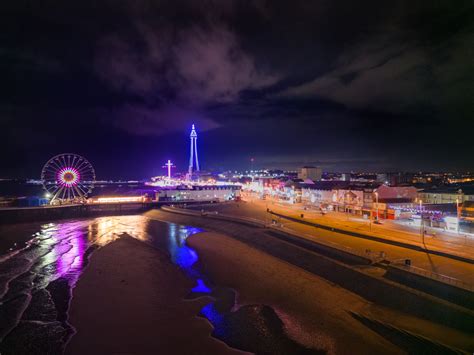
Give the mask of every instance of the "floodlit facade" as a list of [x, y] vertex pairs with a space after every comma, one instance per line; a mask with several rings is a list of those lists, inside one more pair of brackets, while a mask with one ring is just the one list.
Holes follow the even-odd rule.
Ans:
[[361, 185], [356, 185], [345, 182], [331, 182], [320, 182], [313, 185], [307, 185], [301, 189], [302, 202], [307, 205], [323, 209], [350, 213], [358, 215], [372, 215], [378, 211], [380, 218], [387, 218], [394, 219], [399, 217], [401, 208], [412, 208], [414, 199], [416, 198], [417, 190], [413, 187], [392, 187], [384, 185], [365, 184]]
[[444, 190], [425, 190], [418, 193], [418, 198], [422, 200], [424, 204], [450, 204], [461, 203], [467, 201], [474, 201], [474, 191], [468, 191], [464, 192], [462, 189], [454, 190]]
[[197, 185], [189, 188], [185, 188], [163, 189], [157, 192], [156, 193], [156, 200], [161, 201], [181, 201], [185, 200], [194, 201], [207, 201], [211, 200], [224, 201], [236, 199], [240, 198], [240, 186], [235, 185], [225, 186], [217, 186], [213, 185], [205, 186], [197, 186]]
[[320, 181], [322, 177], [322, 169], [319, 167], [306, 166], [302, 168], [301, 169], [300, 173], [298, 173], [298, 178], [304, 180], [311, 179], [309, 180], [316, 181]]

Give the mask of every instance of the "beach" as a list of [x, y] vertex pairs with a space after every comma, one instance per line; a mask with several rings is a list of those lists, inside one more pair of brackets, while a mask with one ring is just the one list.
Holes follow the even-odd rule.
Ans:
[[[397, 354], [416, 349], [448, 349], [438, 346], [436, 342], [466, 349], [472, 348], [472, 341], [466, 333], [369, 300], [320, 275], [332, 276], [335, 263], [324, 263], [325, 257], [305, 250], [257, 230], [236, 224], [194, 219], [157, 211], [144, 215], [103, 217], [43, 224], [36, 233], [28, 226], [16, 232], [24, 239], [34, 234], [26, 245], [8, 254], [0, 265], [2, 300], [0, 307], [2, 336], [0, 350], [1, 354], [62, 354], [97, 354], [238, 354], [243, 352], [262, 354]], [[221, 231], [210, 232], [215, 227]]]
[[187, 238], [187, 244], [199, 253], [203, 271], [217, 284], [238, 290], [237, 304], [265, 304], [273, 308], [284, 323], [287, 333], [297, 341], [310, 348], [323, 349], [330, 353], [347, 353], [358, 354], [377, 353], [392, 354], [401, 353], [399, 349], [375, 333], [370, 331], [350, 315], [348, 311], [363, 312], [371, 306], [368, 302], [357, 296], [318, 277], [224, 235], [216, 233], [198, 233]]
[[169, 262], [169, 256], [147, 244], [127, 236], [122, 237], [98, 250], [92, 255], [89, 266], [84, 271], [74, 290], [69, 315], [69, 323], [77, 330], [66, 348], [66, 354], [238, 354], [242, 352], [231, 349], [221, 342], [210, 336], [212, 329], [207, 320], [197, 316], [200, 309], [209, 302], [209, 298], [201, 298], [190, 301], [185, 299], [193, 285], [177, 267]]

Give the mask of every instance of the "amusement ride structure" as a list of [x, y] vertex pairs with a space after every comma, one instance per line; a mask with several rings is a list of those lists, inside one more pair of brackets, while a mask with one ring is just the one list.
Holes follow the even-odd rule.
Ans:
[[53, 204], [67, 202], [65, 203], [82, 202], [86, 199], [88, 194], [92, 191], [95, 181], [95, 172], [93, 167], [89, 161], [83, 157], [79, 155], [71, 153], [67, 153], [57, 155], [51, 158], [44, 166], [41, 173], [41, 178], [43, 186], [50, 198], [50, 203]]

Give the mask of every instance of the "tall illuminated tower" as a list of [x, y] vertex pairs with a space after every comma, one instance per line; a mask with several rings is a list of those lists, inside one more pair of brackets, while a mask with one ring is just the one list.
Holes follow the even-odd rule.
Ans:
[[193, 170], [197, 172], [198, 171], [200, 170], [199, 165], [198, 157], [197, 144], [197, 134], [195, 129], [195, 125], [193, 123], [192, 128], [190, 135], [190, 157], [188, 173], [189, 177], [193, 174]]

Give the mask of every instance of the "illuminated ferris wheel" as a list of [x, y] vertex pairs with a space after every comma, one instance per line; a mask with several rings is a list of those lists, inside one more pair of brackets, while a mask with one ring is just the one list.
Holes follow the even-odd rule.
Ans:
[[51, 200], [51, 204], [58, 202], [82, 202], [92, 190], [94, 186], [95, 178], [95, 172], [93, 167], [88, 160], [83, 157], [76, 154], [66, 153], [52, 157], [44, 166], [41, 173], [41, 178], [43, 186]]

